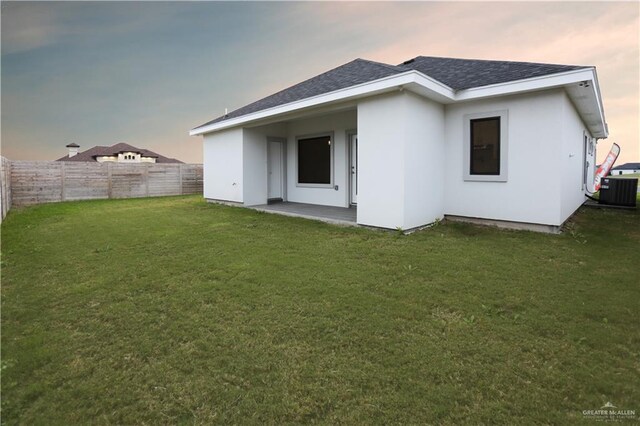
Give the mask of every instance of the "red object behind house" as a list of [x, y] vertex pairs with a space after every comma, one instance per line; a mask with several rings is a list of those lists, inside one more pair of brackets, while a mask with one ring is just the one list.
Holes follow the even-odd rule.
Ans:
[[601, 180], [608, 175], [620, 152], [620, 147], [614, 143], [604, 162], [600, 165], [596, 172], [594, 182], [594, 192], [599, 191], [601, 186]]

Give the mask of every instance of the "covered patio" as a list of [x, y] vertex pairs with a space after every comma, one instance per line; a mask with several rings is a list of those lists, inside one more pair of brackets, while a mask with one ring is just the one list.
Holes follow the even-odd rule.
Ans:
[[329, 223], [350, 226], [357, 226], [356, 220], [357, 214], [357, 209], [354, 205], [348, 208], [343, 207], [327, 206], [293, 202], [277, 202], [273, 203], [249, 207], [259, 211], [295, 217], [299, 217], [321, 221]]

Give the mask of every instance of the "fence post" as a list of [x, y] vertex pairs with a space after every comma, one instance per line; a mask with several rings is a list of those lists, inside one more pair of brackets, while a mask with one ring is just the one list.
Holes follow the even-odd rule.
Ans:
[[66, 197], [65, 190], [65, 166], [66, 162], [61, 160], [61, 201], [65, 201]]
[[108, 191], [108, 198], [111, 199], [112, 197], [112, 164], [111, 162], [107, 162], [107, 171]]
[[180, 188], [180, 195], [184, 195], [183, 175], [183, 164], [179, 164], [179, 170]]
[[149, 197], [149, 163], [147, 163], [145, 164], [144, 173], [146, 197]]

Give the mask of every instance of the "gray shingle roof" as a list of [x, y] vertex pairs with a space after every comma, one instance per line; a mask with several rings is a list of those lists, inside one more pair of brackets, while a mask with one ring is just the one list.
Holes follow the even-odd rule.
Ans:
[[375, 80], [405, 71], [397, 67], [361, 59], [357, 59], [290, 87], [233, 111], [224, 116], [219, 117], [200, 126], [199, 127], [242, 116], [251, 113], [315, 96]]
[[572, 65], [543, 64], [539, 63], [462, 59], [418, 56], [397, 66], [406, 69], [414, 69], [445, 84], [455, 90], [461, 90], [478, 87], [559, 73], [588, 67]]
[[411, 70], [416, 70], [439, 81], [455, 90], [460, 90], [569, 71], [588, 67], [582, 66], [500, 61], [476, 60], [419, 56], [398, 65], [392, 65], [360, 59], [355, 60], [278, 92], [198, 126], [202, 127], [255, 112], [301, 100], [353, 86]]
[[91, 162], [95, 162], [97, 156], [111, 156], [123, 152], [134, 152], [139, 153], [143, 156], [156, 158], [156, 163], [181, 163], [183, 162], [173, 158], [165, 157], [150, 150], [137, 148], [125, 143], [119, 143], [112, 146], [96, 146], [79, 153], [72, 157], [68, 157], [68, 154], [56, 160], [57, 161]]

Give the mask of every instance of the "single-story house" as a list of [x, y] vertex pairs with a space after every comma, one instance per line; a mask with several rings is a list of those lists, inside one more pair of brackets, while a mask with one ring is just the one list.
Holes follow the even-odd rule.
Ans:
[[165, 157], [150, 150], [137, 148], [126, 143], [120, 143], [110, 146], [96, 146], [79, 153], [80, 146], [75, 143], [71, 143], [65, 146], [68, 150], [68, 154], [56, 160], [57, 161], [90, 162], [107, 162], [130, 163], [182, 163], [182, 161], [172, 158]]
[[640, 173], [640, 163], [626, 163], [619, 166], [617, 166], [611, 169], [610, 174], [614, 176], [617, 175], [629, 174]]
[[204, 195], [206, 199], [248, 206], [265, 205], [274, 200], [356, 210], [356, 224], [385, 228], [410, 230], [442, 219], [467, 220], [555, 232], [585, 200], [585, 192], [593, 182], [597, 139], [606, 138], [608, 131], [595, 67], [429, 57], [420, 56], [395, 65], [357, 59], [198, 126], [189, 133], [204, 136]]

